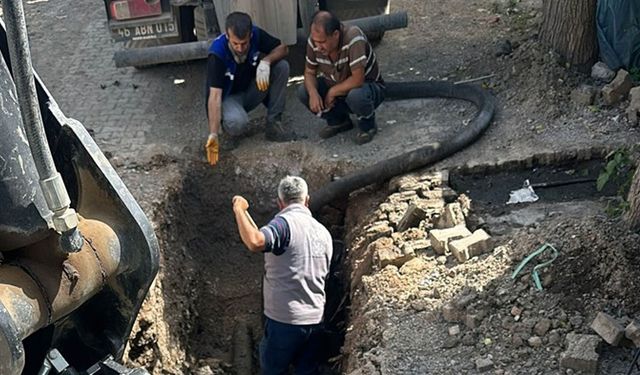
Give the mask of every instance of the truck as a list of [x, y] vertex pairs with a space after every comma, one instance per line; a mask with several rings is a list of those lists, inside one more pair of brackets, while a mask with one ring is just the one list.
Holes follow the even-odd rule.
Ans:
[[114, 58], [116, 67], [131, 66], [141, 67], [149, 65], [206, 58], [211, 41], [223, 31], [226, 15], [234, 11], [244, 11], [252, 17], [254, 23], [280, 39], [287, 45], [295, 45], [305, 41], [309, 31], [311, 17], [316, 10], [330, 10], [341, 19], [357, 25], [365, 32], [371, 41], [380, 41], [383, 37], [385, 30], [406, 27], [407, 21], [406, 12], [389, 14], [390, 0], [277, 0], [273, 1], [251, 0], [104, 0], [108, 28], [113, 40], [122, 43], [123, 48], [115, 53]]
[[33, 69], [30, 58], [22, 0], [2, 2], [4, 23], [0, 22], [0, 132], [3, 136], [0, 140], [0, 375], [36, 374], [80, 374], [145, 375], [147, 370], [127, 368], [119, 362], [141, 305], [159, 267], [159, 247], [150, 222], [82, 124], [64, 114]]

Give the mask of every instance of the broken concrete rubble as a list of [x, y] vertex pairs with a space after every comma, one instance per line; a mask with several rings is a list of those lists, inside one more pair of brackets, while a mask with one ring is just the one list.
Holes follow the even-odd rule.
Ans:
[[490, 242], [491, 238], [483, 229], [477, 229], [472, 235], [449, 242], [448, 247], [460, 263], [464, 263], [471, 258], [479, 255], [489, 250], [491, 246]]
[[459, 319], [459, 312], [457, 308], [452, 304], [451, 303], [447, 303], [442, 306], [442, 312], [444, 320], [448, 322], [457, 322]]
[[592, 86], [583, 84], [571, 91], [571, 99], [574, 104], [579, 107], [584, 106], [588, 106], [593, 104], [596, 93], [596, 89]]
[[449, 243], [454, 240], [460, 239], [471, 235], [472, 234], [465, 226], [461, 225], [455, 227], [444, 229], [436, 229], [429, 231], [429, 238], [432, 247], [437, 254], [443, 255], [449, 253]]
[[447, 204], [444, 208], [441, 215], [435, 223], [435, 228], [441, 229], [453, 227], [459, 225], [465, 225], [465, 217], [462, 210], [460, 203], [456, 202]]
[[551, 327], [552, 323], [550, 319], [548, 319], [544, 318], [544, 319], [539, 320], [534, 327], [534, 333], [538, 336], [542, 337], [543, 336], [548, 332]]
[[631, 126], [637, 126], [639, 121], [640, 105], [640, 87], [635, 87], [630, 90], [630, 103], [626, 111], [627, 116]]
[[425, 219], [427, 215], [426, 211], [415, 204], [410, 204], [406, 211], [398, 223], [397, 228], [397, 232], [402, 232], [412, 227], [417, 227], [421, 221]]
[[566, 336], [567, 349], [562, 355], [560, 363], [562, 367], [585, 372], [588, 374], [596, 374], [598, 367], [599, 354], [597, 352], [597, 348], [602, 339], [596, 335], [590, 335], [570, 333]]
[[625, 337], [633, 342], [636, 347], [640, 348], [640, 324], [634, 321], [633, 320], [632, 322], [628, 324], [625, 330]]
[[597, 80], [604, 81], [602, 82], [608, 83], [614, 78], [615, 72], [608, 67], [604, 62], [598, 62], [593, 65], [591, 72], [591, 77]]
[[633, 85], [632, 79], [627, 71], [622, 69], [618, 71], [618, 72], [614, 80], [610, 83], [604, 86], [602, 93], [604, 102], [608, 105], [612, 105], [617, 103], [626, 98]]
[[393, 228], [389, 227], [388, 222], [378, 222], [373, 224], [367, 229], [366, 234], [368, 242], [373, 242], [380, 238], [390, 236], [393, 232]]
[[415, 257], [415, 253], [412, 251], [405, 253], [394, 245], [393, 240], [389, 237], [384, 237], [378, 239], [370, 245], [372, 247], [375, 264], [381, 269], [389, 265], [393, 265], [397, 267], [401, 267], [405, 263]]
[[620, 343], [620, 340], [625, 336], [625, 330], [623, 326], [611, 316], [603, 312], [599, 312], [594, 320], [591, 325], [592, 329], [609, 344], [616, 346]]
[[480, 372], [485, 372], [491, 370], [494, 366], [494, 365], [493, 361], [489, 358], [480, 358], [476, 360], [476, 370]]

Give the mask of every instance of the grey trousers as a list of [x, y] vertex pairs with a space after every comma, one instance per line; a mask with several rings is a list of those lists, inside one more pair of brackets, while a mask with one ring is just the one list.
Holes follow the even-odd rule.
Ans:
[[239, 136], [245, 133], [248, 129], [248, 123], [249, 121], [248, 112], [256, 108], [260, 103], [264, 103], [267, 108], [267, 121], [272, 121], [284, 111], [285, 105], [286, 92], [285, 91], [289, 75], [289, 63], [285, 60], [281, 60], [271, 66], [269, 86], [268, 90], [263, 92], [258, 89], [254, 79], [250, 84], [248, 89], [244, 92], [235, 93], [226, 97], [222, 102], [222, 126], [225, 132], [232, 136]]

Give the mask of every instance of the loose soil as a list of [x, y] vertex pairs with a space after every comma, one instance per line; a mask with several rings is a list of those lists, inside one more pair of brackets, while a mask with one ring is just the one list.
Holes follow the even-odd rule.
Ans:
[[[157, 104], [158, 122], [135, 159], [121, 157], [117, 145], [101, 140], [122, 177], [153, 222], [162, 247], [161, 269], [133, 331], [125, 359], [132, 365], [144, 366], [154, 374], [233, 374], [233, 334], [238, 324], [248, 326], [254, 346], [261, 336], [261, 259], [242, 248], [231, 212], [231, 196], [243, 193], [249, 200], [253, 217], [260, 226], [275, 213], [274, 192], [278, 180], [286, 174], [303, 175], [314, 189], [349, 172], [425, 144], [442, 142], [467, 125], [475, 110], [469, 103], [436, 99], [384, 103], [378, 112], [379, 135], [369, 144], [355, 147], [348, 133], [323, 141], [316, 134], [322, 123], [295, 101], [295, 79], [288, 91], [287, 120], [303, 139], [287, 144], [269, 144], [258, 130], [232, 151], [223, 151], [221, 163], [213, 170], [203, 162], [204, 117], [200, 83], [186, 89], [172, 85], [174, 76], [185, 77], [187, 82], [203, 82], [203, 62], [153, 68], [136, 74], [131, 82], [118, 76], [96, 78], [97, 66], [111, 61], [90, 61], [82, 70], [96, 91], [123, 90], [146, 80], [164, 79]], [[494, 374], [557, 374], [565, 337], [568, 332], [590, 333], [589, 324], [597, 312], [604, 311], [623, 320], [638, 318], [638, 235], [626, 232], [620, 222], [604, 215], [606, 203], [588, 193], [573, 201], [552, 202], [543, 200], [535, 205], [494, 209], [476, 194], [480, 186], [471, 184], [463, 190], [472, 198], [472, 212], [483, 219], [499, 249], [460, 266], [448, 257], [443, 264], [428, 250], [417, 253], [418, 271], [388, 267], [367, 270], [363, 283], [345, 291], [350, 303], [344, 354], [329, 363], [340, 372], [368, 374], [477, 374], [476, 359], [491, 359]], [[570, 100], [570, 92], [582, 82], [602, 88], [602, 83], [575, 71], [536, 40], [541, 17], [539, 0], [472, 0], [426, 1], [392, 0], [391, 10], [407, 10], [411, 22], [407, 29], [388, 32], [375, 50], [387, 81], [443, 80], [456, 81], [493, 75], [477, 83], [496, 95], [499, 109], [489, 130], [472, 146], [432, 167], [437, 169], [526, 158], [534, 153], [587, 149], [595, 146], [613, 149], [638, 143], [638, 130], [628, 125], [624, 111], [628, 102], [605, 107], [598, 98], [592, 107], [576, 107]], [[59, 18], [83, 19], [55, 4], [35, 1], [30, 7], [35, 66], [70, 117], [74, 110], [64, 106], [65, 91], [74, 88], [74, 78], [59, 65], [45, 62], [75, 55], [58, 40], [41, 37], [50, 26], [40, 12], [52, 6]], [[348, 254], [362, 245], [363, 231], [389, 193], [384, 181], [352, 196], [346, 208], [347, 221], [340, 229], [340, 212], [332, 222], [335, 235], [344, 232]], [[545, 292], [534, 290], [527, 272], [514, 281], [509, 276], [518, 262], [544, 242], [552, 243], [562, 254], [545, 273]], [[441, 306], [465, 296], [474, 295], [464, 312], [484, 316], [473, 329], [461, 322], [446, 322], [441, 315]], [[620, 373], [629, 361], [630, 349], [602, 347], [601, 374]], [[548, 318], [551, 328], [541, 336], [541, 346], [528, 344], [536, 324]], [[536, 171], [525, 170], [499, 188], [517, 188]], [[262, 110], [252, 114], [256, 129], [260, 129]], [[513, 50], [496, 56], [508, 40]], [[457, 324], [461, 334], [449, 335], [448, 329]], [[84, 22], [68, 22], [68, 28], [86, 26]], [[347, 256], [350, 267], [357, 258]], [[522, 310], [515, 319], [513, 307]], [[258, 371], [254, 354], [252, 371]], [[119, 87], [109, 85], [119, 78]], [[107, 88], [97, 88], [108, 80]]]
[[[567, 205], [563, 209], [541, 208], [543, 219], [507, 222], [478, 201], [477, 213], [493, 223], [498, 242], [506, 245], [500, 252], [460, 266], [437, 263], [431, 253], [420, 254], [430, 272], [406, 276], [393, 269], [370, 270], [365, 298], [353, 294], [343, 355], [332, 362], [344, 372], [399, 374], [434, 373], [476, 373], [476, 359], [491, 358], [496, 373], [560, 373], [559, 358], [567, 332], [590, 332], [588, 326], [597, 312], [604, 311], [629, 318], [637, 311], [638, 300], [630, 288], [622, 288], [621, 281], [637, 279], [637, 238], [603, 215], [605, 205], [586, 193], [584, 203]], [[298, 110], [290, 90], [290, 123], [304, 139], [287, 145], [266, 144], [259, 131], [225, 156], [215, 171], [193, 160], [202, 159], [200, 153], [189, 149], [175, 156], [179, 179], [159, 203], [152, 205], [163, 246], [163, 268], [133, 337], [129, 360], [157, 373], [227, 373], [233, 371], [232, 337], [239, 320], [248, 324], [255, 344], [260, 337], [260, 291], [261, 259], [243, 249], [239, 242], [230, 209], [231, 196], [244, 193], [250, 200], [255, 221], [263, 224], [274, 213], [273, 194], [278, 179], [288, 173], [304, 175], [312, 184], [312, 190], [354, 169], [430, 142], [441, 142], [466, 124], [474, 109], [466, 103], [440, 100], [418, 100], [384, 103], [378, 117], [381, 133], [372, 144], [355, 148], [346, 134], [323, 142], [307, 124], [319, 122]], [[496, 94], [500, 108], [490, 129], [474, 146], [440, 163], [440, 167], [522, 158], [537, 152], [605, 146], [611, 149], [637, 141], [637, 131], [626, 124], [622, 106], [575, 108], [569, 99], [569, 92], [580, 83], [599, 84], [561, 64], [563, 60], [539, 44], [535, 36], [540, 17], [538, 2], [453, 1], [444, 3], [397, 1], [392, 8], [407, 10], [412, 17], [409, 29], [388, 33], [376, 50], [388, 80], [443, 79], [457, 81], [494, 73], [493, 77], [479, 83]], [[513, 282], [508, 275], [523, 257], [544, 242], [553, 243], [564, 255], [547, 271], [549, 290], [543, 293], [535, 291], [526, 275]], [[461, 338], [450, 338], [439, 310], [443, 304], [468, 293], [477, 293], [471, 308], [485, 312], [487, 317], [474, 329], [462, 328]], [[346, 247], [354, 249], [367, 217], [387, 193], [373, 189], [349, 202]], [[530, 330], [541, 319], [550, 319], [553, 334], [543, 339], [542, 347], [529, 347]], [[603, 360], [602, 374], [623, 368], [631, 351], [610, 351]], [[496, 46], [508, 39], [516, 47], [512, 53], [496, 58]], [[526, 172], [511, 178], [509, 187], [518, 188]], [[165, 166], [150, 166], [150, 175], [166, 174]], [[514, 305], [524, 311], [516, 322], [510, 312]], [[430, 287], [438, 291], [439, 298], [432, 298]], [[253, 116], [258, 128], [261, 111]], [[591, 167], [588, 176], [597, 175], [597, 168]], [[136, 182], [136, 173], [124, 175]], [[469, 187], [471, 196], [480, 189]], [[162, 338], [164, 331], [173, 339]], [[495, 184], [506, 188], [504, 181]]]

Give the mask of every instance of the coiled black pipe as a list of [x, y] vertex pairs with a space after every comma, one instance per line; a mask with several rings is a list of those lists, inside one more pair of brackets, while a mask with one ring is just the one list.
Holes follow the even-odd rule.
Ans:
[[310, 207], [312, 211], [316, 212], [327, 204], [356, 190], [377, 182], [385, 181], [395, 176], [407, 173], [413, 170], [433, 164], [463, 149], [475, 141], [487, 129], [494, 114], [496, 105], [494, 97], [486, 91], [475, 85], [465, 84], [456, 85], [452, 83], [439, 81], [428, 81], [424, 82], [387, 82], [387, 100], [395, 100], [421, 98], [442, 98], [461, 99], [474, 103], [479, 110], [474, 119], [463, 130], [439, 144], [426, 146], [377, 163], [372, 166], [356, 171], [326, 185], [311, 194]]

